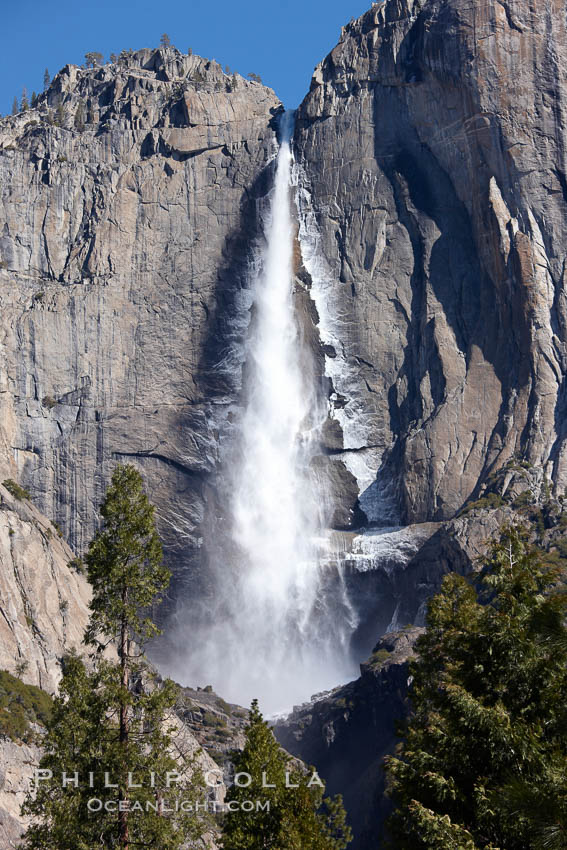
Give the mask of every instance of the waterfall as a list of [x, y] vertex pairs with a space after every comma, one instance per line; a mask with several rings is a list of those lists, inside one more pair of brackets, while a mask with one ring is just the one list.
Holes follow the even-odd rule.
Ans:
[[262, 214], [265, 240], [252, 273], [253, 303], [244, 370], [243, 410], [224, 480], [227, 491], [222, 519], [208, 548], [211, 591], [197, 618], [194, 610], [188, 612], [187, 657], [171, 671], [183, 681], [209, 683], [226, 699], [246, 705], [256, 696], [264, 712], [273, 713], [291, 708], [314, 693], [343, 682], [357, 672], [349, 653], [349, 639], [357, 622], [340, 574], [328, 566], [319, 512], [323, 499], [308, 465], [317, 448], [317, 421], [323, 418], [317, 407], [311, 352], [302, 343], [294, 301], [294, 250], [296, 234], [291, 137], [294, 113], [287, 112], [281, 123], [274, 184], [267, 209]]

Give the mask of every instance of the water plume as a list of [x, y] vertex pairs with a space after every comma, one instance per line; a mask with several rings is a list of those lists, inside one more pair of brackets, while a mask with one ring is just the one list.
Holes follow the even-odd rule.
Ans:
[[294, 115], [286, 113], [282, 121], [273, 189], [263, 218], [265, 242], [256, 263], [252, 286], [254, 297], [244, 373], [244, 409], [237, 431], [236, 445], [224, 478], [230, 496], [218, 539], [209, 545], [211, 591], [200, 623], [189, 629], [190, 655], [183, 664], [184, 681], [209, 681], [223, 697], [245, 705], [257, 696], [264, 711], [271, 713], [286, 710], [316, 692], [342, 682], [354, 671], [347, 644], [357, 621], [338, 571], [321, 566], [327, 541], [321, 530], [320, 505], [324, 503], [308, 467], [314, 451], [318, 415], [310, 351], [302, 344], [294, 302], [294, 249], [296, 229], [293, 212], [293, 158], [290, 141]]

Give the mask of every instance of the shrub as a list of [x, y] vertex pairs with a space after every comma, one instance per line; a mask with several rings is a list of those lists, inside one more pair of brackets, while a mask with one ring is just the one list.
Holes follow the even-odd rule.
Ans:
[[0, 671], [0, 734], [13, 740], [30, 743], [35, 740], [36, 736], [29, 726], [33, 723], [44, 727], [51, 714], [53, 703], [52, 698], [38, 687], [24, 684], [20, 679], [5, 671]]
[[225, 741], [231, 738], [232, 734], [228, 729], [224, 728], [222, 729], [218, 729], [215, 734], [216, 738], [221, 741]]
[[9, 491], [11, 495], [19, 501], [32, 499], [30, 493], [22, 487], [16, 482], [11, 479], [7, 479], [2, 482], [4, 487]]
[[218, 699], [217, 697], [216, 703], [217, 707], [221, 709], [225, 714], [229, 715], [231, 714], [231, 710], [230, 706], [226, 701], [219, 697]]
[[458, 515], [459, 516], [463, 516], [475, 510], [495, 509], [501, 507], [506, 503], [502, 496], [496, 493], [490, 493], [477, 500], [469, 503], [462, 508]]
[[68, 568], [76, 572], [80, 573], [84, 573], [85, 569], [84, 563], [80, 557], [76, 557], [67, 563]]
[[373, 652], [370, 661], [373, 663], [381, 663], [385, 662], [389, 658], [391, 654], [388, 650], [384, 649], [380, 649], [380, 650]]
[[207, 726], [216, 727], [225, 727], [226, 723], [225, 719], [211, 712], [205, 712], [203, 716], [203, 724]]
[[533, 501], [533, 496], [532, 492], [528, 489], [526, 489], [515, 498], [512, 504], [514, 508], [519, 508], [528, 507]]

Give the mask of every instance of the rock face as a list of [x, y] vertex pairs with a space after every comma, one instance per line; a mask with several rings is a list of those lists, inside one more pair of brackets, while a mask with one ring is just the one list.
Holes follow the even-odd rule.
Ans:
[[334, 417], [343, 430], [344, 463], [356, 475], [362, 466], [360, 503], [371, 520], [383, 519], [386, 507], [407, 522], [450, 518], [492, 472], [516, 454], [545, 469], [557, 493], [567, 485], [565, 394], [566, 342], [565, 247], [567, 235], [567, 192], [564, 113], [566, 28], [563, 6], [552, 3], [539, 10], [526, 0], [386, 0], [344, 28], [340, 43], [317, 68], [296, 122], [295, 151], [301, 170], [304, 260], [311, 275], [333, 389]]
[[80, 651], [83, 635], [89, 616], [90, 588], [84, 576], [68, 566], [74, 556], [67, 544], [61, 539], [56, 528], [26, 499], [17, 500], [4, 486], [0, 485], [0, 669], [6, 670], [29, 684], [34, 684], [51, 693], [55, 692], [60, 676], [59, 663], [62, 657], [74, 648]]
[[392, 752], [396, 741], [395, 724], [407, 713], [408, 663], [413, 654], [413, 645], [423, 629], [410, 629], [388, 635], [379, 642], [369, 661], [362, 665], [360, 678], [307, 705], [295, 708], [293, 713], [275, 726], [276, 737], [287, 750], [309, 764], [314, 764], [326, 783], [326, 794], [342, 793], [355, 834], [351, 850], [365, 850], [379, 846], [384, 819], [389, 809], [384, 793], [383, 756]]
[[[551, 6], [536, 15], [526, 0], [466, 4], [464, 0], [387, 0], [344, 28], [340, 43], [318, 67], [297, 117], [294, 145], [298, 168], [297, 302], [307, 340], [326, 381], [331, 412], [312, 471], [326, 482], [329, 524], [338, 529], [447, 520], [515, 455], [545, 469], [557, 494], [567, 485], [564, 445], [565, 302], [562, 248], [567, 228], [562, 115], [564, 20]], [[122, 54], [118, 62], [96, 69], [63, 68], [33, 110], [0, 120], [0, 306], [2, 310], [0, 384], [0, 456], [78, 552], [83, 550], [96, 523], [96, 510], [115, 461], [133, 459], [142, 468], [158, 512], [169, 561], [175, 565], [174, 598], [206, 584], [206, 561], [199, 553], [204, 517], [216, 513], [219, 498], [211, 478], [230, 439], [242, 374], [242, 342], [251, 316], [247, 269], [258, 226], [257, 206], [271, 185], [279, 99], [261, 84], [224, 74], [218, 64], [168, 48]]]
[[0, 846], [6, 850], [19, 846], [21, 836], [28, 822], [20, 814], [20, 810], [41, 757], [43, 751], [36, 745], [17, 742], [4, 738], [0, 738]]
[[[4, 486], [0, 485], [0, 669], [6, 670], [29, 684], [34, 684], [51, 693], [55, 692], [61, 675], [60, 662], [63, 656], [73, 649], [81, 651], [83, 634], [89, 615], [90, 588], [84, 576], [68, 566], [74, 556], [68, 545], [62, 540], [56, 527], [27, 498], [17, 498]], [[0, 737], [0, 846], [6, 849], [17, 846], [25, 823], [20, 814], [20, 807], [42, 753], [38, 746]]]
[[0, 121], [0, 304], [0, 387], [2, 440], [17, 468], [16, 477], [32, 492], [39, 507], [60, 524], [72, 546], [81, 553], [93, 533], [97, 509], [114, 463], [132, 458], [141, 467], [159, 512], [160, 529], [169, 551], [175, 550], [179, 576], [196, 546], [207, 493], [206, 476], [216, 462], [220, 435], [240, 376], [234, 359], [249, 317], [245, 270], [256, 225], [255, 202], [270, 187], [275, 142], [274, 117], [282, 107], [273, 92], [260, 84], [224, 74], [218, 64], [168, 48], [122, 55], [117, 64], [87, 70], [67, 65], [32, 110]]

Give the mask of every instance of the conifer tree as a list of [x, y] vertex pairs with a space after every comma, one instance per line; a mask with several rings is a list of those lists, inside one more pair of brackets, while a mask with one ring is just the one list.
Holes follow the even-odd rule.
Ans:
[[12, 115], [17, 115], [19, 111], [19, 109], [17, 97], [14, 97], [12, 105]]
[[21, 103], [20, 107], [21, 111], [25, 111], [29, 109], [29, 104], [27, 90], [25, 86], [22, 91]]
[[34, 91], [32, 91], [31, 99], [30, 103], [32, 107], [35, 107], [37, 103], [38, 96], [36, 92]]
[[167, 48], [171, 46], [170, 36], [166, 33], [161, 34], [160, 42], [160, 46], [163, 48]]
[[92, 51], [85, 54], [85, 63], [88, 68], [94, 68], [102, 64], [104, 59], [103, 55], [99, 52], [95, 51]]
[[388, 759], [387, 768], [397, 809], [391, 819], [392, 847], [400, 850], [556, 850], [567, 847], [567, 629], [565, 625], [567, 597], [555, 572], [526, 541], [518, 529], [508, 529], [493, 550], [481, 577], [480, 590], [455, 573], [445, 577], [441, 591], [429, 604], [426, 634], [416, 643], [420, 659], [412, 665], [413, 683], [411, 695], [413, 710], [397, 757]]
[[80, 132], [84, 131], [85, 125], [84, 107], [82, 102], [79, 102], [75, 115], [74, 122], [75, 129]]
[[[323, 783], [315, 774], [302, 772], [291, 766], [289, 756], [281, 749], [259, 710], [258, 703], [254, 699], [251, 708], [244, 750], [236, 755], [234, 760], [236, 781], [227, 795], [227, 803], [236, 802], [237, 806], [225, 816], [223, 823], [223, 850], [328, 850], [344, 850], [352, 837], [340, 796], [323, 799]], [[248, 812], [239, 806], [249, 801], [263, 806]]]
[[50, 77], [49, 70], [46, 68], [44, 72], [43, 83], [44, 90], [45, 92], [48, 88], [50, 84], [51, 79]]
[[[117, 466], [101, 510], [103, 524], [91, 543], [85, 560], [92, 588], [91, 617], [84, 641], [93, 650], [91, 671], [76, 655], [66, 660], [62, 682], [44, 744], [46, 750], [39, 769], [53, 773], [26, 802], [23, 810], [37, 819], [26, 834], [25, 850], [129, 850], [140, 846], [161, 850], [176, 850], [200, 832], [195, 811], [176, 810], [176, 801], [192, 804], [204, 797], [203, 782], [190, 757], [184, 767], [191, 786], [177, 783], [175, 773], [184, 774], [179, 762], [172, 757], [172, 730], [166, 719], [177, 699], [177, 690], [171, 681], [160, 683], [147, 668], [141, 650], [145, 641], [159, 631], [146, 612], [169, 584], [169, 572], [162, 564], [160, 543], [155, 526], [153, 508], [143, 490], [141, 476], [133, 466]], [[109, 661], [102, 652], [112, 642], [118, 651], [118, 662]], [[62, 786], [61, 774], [73, 777], [76, 771], [78, 781]]]

